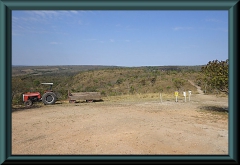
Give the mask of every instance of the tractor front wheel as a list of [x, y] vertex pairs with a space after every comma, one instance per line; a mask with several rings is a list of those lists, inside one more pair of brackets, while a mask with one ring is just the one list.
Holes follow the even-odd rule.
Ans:
[[30, 100], [28, 100], [24, 102], [24, 105], [27, 107], [29, 107], [33, 105], [33, 102]]
[[42, 100], [45, 105], [50, 105], [55, 104], [55, 103], [57, 99], [56, 94], [52, 92], [48, 92], [44, 94], [43, 93]]

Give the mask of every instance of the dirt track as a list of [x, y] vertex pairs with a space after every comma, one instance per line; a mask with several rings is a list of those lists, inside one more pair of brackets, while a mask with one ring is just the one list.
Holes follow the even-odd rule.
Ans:
[[12, 114], [12, 154], [110, 154], [200, 154], [228, 154], [228, 112], [209, 111], [206, 109], [215, 110], [221, 110], [228, 107], [228, 98], [218, 98], [215, 96], [207, 96], [200, 94], [192, 95], [191, 102], [180, 100], [177, 103], [172, 100], [164, 100], [161, 104], [158, 99], [138, 100], [131, 101], [127, 100], [109, 101], [90, 103], [79, 103], [71, 104], [67, 103], [15, 111]]

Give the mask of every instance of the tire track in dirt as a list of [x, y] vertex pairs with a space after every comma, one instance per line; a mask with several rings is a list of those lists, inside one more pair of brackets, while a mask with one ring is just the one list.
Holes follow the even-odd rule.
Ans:
[[204, 93], [201, 89], [201, 87], [197, 86], [193, 81], [189, 80], [188, 81], [189, 83], [195, 87], [196, 87], [199, 94], [204, 95]]

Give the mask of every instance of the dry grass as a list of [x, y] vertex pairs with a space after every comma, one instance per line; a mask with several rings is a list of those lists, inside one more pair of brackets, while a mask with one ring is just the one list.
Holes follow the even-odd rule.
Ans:
[[[131, 94], [115, 96], [109, 96], [103, 97], [103, 100], [106, 101], [114, 101], [112, 102], [121, 101], [135, 101], [133, 102], [140, 101], [161, 101], [160, 98], [160, 93], [150, 93], [144, 94], [138, 93], [140, 94], [132, 94], [131, 96]], [[170, 95], [172, 94], [162, 93], [162, 101], [175, 101], [175, 97], [174, 94]]]

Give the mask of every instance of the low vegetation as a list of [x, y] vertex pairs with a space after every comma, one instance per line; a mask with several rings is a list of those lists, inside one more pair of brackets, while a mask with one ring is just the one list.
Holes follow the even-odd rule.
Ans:
[[39, 91], [41, 94], [49, 87], [41, 84], [43, 82], [54, 82], [53, 89], [61, 100], [66, 100], [67, 98], [68, 90], [72, 92], [101, 92], [102, 96], [111, 97], [109, 96], [138, 95], [152, 93], [157, 95], [161, 93], [168, 95], [174, 95], [174, 91], [178, 90], [180, 92], [191, 90], [193, 94], [197, 92], [196, 88], [187, 81], [190, 80], [202, 86], [204, 81], [203, 70], [204, 66], [160, 66], [138, 67], [127, 67], [105, 66], [20, 66], [16, 67], [12, 67], [12, 101], [13, 105], [22, 104], [22, 93]]

